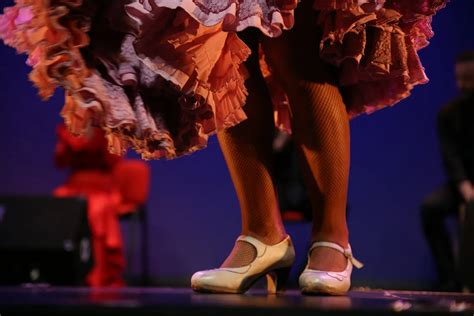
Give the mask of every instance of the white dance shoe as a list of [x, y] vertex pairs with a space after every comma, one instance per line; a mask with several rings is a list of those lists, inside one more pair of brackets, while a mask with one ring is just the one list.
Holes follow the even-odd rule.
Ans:
[[354, 266], [359, 269], [363, 267], [363, 264], [354, 258], [350, 246], [346, 249], [337, 244], [330, 242], [314, 242], [308, 253], [308, 265], [309, 263], [311, 253], [315, 248], [322, 247], [328, 247], [336, 250], [342, 253], [348, 260], [345, 270], [341, 272], [336, 272], [324, 271], [309, 269], [308, 266], [306, 268], [300, 276], [299, 281], [300, 288], [303, 294], [315, 294], [338, 295], [343, 295], [347, 293], [351, 285], [351, 275], [353, 267]]
[[289, 236], [279, 243], [275, 245], [267, 245], [252, 237], [248, 236], [240, 236], [236, 241], [243, 241], [249, 243], [255, 247], [257, 254], [253, 262], [248, 265], [236, 268], [221, 268], [196, 272], [192, 277], [191, 282], [192, 289], [199, 292], [224, 293], [244, 293], [260, 278], [266, 275], [267, 281], [267, 289], [269, 294], [276, 294], [284, 291], [291, 266], [294, 262], [295, 254], [292, 242]]

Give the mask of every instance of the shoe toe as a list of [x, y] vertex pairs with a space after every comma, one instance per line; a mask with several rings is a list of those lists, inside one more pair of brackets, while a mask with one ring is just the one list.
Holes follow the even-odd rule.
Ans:
[[345, 277], [339, 273], [325, 272], [320, 271], [316, 272], [307, 271], [300, 275], [299, 281], [300, 287], [304, 293], [315, 293], [328, 294], [339, 295], [347, 292], [350, 286], [350, 281]]
[[198, 289], [204, 287], [207, 282], [205, 281], [209, 281], [209, 273], [208, 275], [207, 271], [200, 271], [195, 273], [194, 273], [191, 279], [191, 285], [193, 289]]
[[218, 288], [222, 287], [220, 274], [214, 270], [206, 270], [197, 272], [192, 276], [191, 281], [191, 286], [194, 290], [199, 291], [214, 291]]

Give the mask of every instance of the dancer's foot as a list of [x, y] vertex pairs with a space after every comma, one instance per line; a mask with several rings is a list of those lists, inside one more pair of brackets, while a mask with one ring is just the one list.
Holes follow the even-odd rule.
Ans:
[[327, 271], [340, 272], [345, 270], [347, 265], [347, 258], [341, 252], [331, 248], [325, 247], [319, 247], [311, 250], [308, 266], [309, 269], [316, 270]]
[[[274, 245], [267, 245], [252, 237], [248, 236], [240, 236], [237, 241], [233, 251], [221, 268], [196, 272], [192, 277], [191, 282], [192, 288], [196, 291], [202, 292], [223, 293], [242, 293], [248, 290], [254, 283], [258, 279], [266, 275], [267, 279], [268, 293], [273, 294], [284, 291], [289, 272], [295, 256], [293, 246], [289, 236], [280, 242]], [[229, 268], [228, 264], [234, 266]]]
[[254, 261], [257, 256], [257, 251], [254, 245], [246, 241], [241, 240], [237, 240], [232, 251], [223, 263], [220, 268], [237, 268], [245, 266], [250, 264]]
[[[344, 248], [334, 242], [314, 242], [309, 251], [308, 265], [299, 278], [299, 284], [301, 289], [304, 294], [344, 295], [349, 290], [351, 283], [351, 276], [353, 265], [360, 269], [363, 265], [353, 257], [350, 247]], [[326, 248], [333, 250], [335, 252], [324, 251], [320, 251]], [[344, 257], [342, 258], [336, 254], [337, 252]], [[342, 264], [345, 267], [341, 268]]]

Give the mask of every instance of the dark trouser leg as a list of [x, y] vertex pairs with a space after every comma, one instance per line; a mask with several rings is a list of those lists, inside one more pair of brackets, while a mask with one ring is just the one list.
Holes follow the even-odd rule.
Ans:
[[445, 221], [448, 216], [456, 215], [462, 199], [448, 185], [440, 188], [428, 196], [424, 201], [421, 207], [421, 216], [424, 233], [434, 258], [438, 273], [439, 283], [444, 287], [456, 286], [456, 269], [451, 240], [446, 229]]

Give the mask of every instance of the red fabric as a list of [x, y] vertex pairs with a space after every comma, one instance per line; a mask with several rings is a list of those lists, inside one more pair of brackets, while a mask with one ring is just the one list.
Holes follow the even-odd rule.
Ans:
[[71, 134], [68, 130], [65, 125], [59, 125], [57, 129], [58, 140], [55, 151], [55, 162], [58, 167], [71, 169], [73, 172], [79, 170], [89, 170], [94, 169], [108, 171], [112, 170], [116, 164], [122, 160], [120, 156], [109, 153], [107, 146], [108, 144], [104, 133], [101, 129], [97, 128], [90, 129], [88, 135], [84, 137], [78, 137]]
[[137, 205], [143, 205], [146, 201], [149, 193], [150, 173], [149, 167], [145, 162], [138, 160], [123, 160], [114, 167], [113, 174], [114, 183], [121, 192], [122, 202], [117, 212], [121, 215], [129, 213], [135, 209]]
[[125, 283], [122, 276], [125, 268], [125, 262], [118, 214], [118, 210], [122, 208], [122, 200], [120, 191], [112, 176], [112, 169], [121, 161], [121, 157], [109, 153], [107, 149], [107, 143], [103, 132], [99, 129], [92, 129], [87, 137], [78, 137], [71, 135], [63, 124], [57, 128], [58, 138], [55, 154], [55, 162], [58, 167], [71, 169], [71, 173], [65, 184], [59, 187], [54, 191], [54, 195], [60, 197], [83, 196], [88, 200], [88, 220], [91, 228], [94, 265], [86, 280], [87, 284], [92, 287], [113, 286], [123, 286]]
[[85, 282], [90, 286], [94, 287], [113, 286], [123, 286], [125, 283], [122, 276], [125, 268], [125, 262], [121, 234], [117, 212], [121, 204], [121, 197], [119, 191], [114, 187], [111, 175], [98, 171], [86, 171], [82, 170], [76, 172], [71, 175], [66, 184], [57, 188], [54, 192], [54, 195], [59, 197], [80, 196], [87, 198], [88, 202], [88, 219], [91, 229], [94, 260], [94, 265]]

